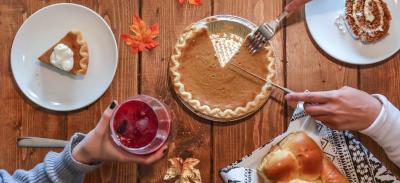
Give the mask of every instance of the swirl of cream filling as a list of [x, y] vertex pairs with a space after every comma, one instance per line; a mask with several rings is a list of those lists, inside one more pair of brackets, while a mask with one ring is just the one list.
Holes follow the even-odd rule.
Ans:
[[[383, 31], [384, 19], [384, 11], [382, 5], [379, 0], [365, 0], [363, 8], [362, 7], [363, 12], [361, 12], [357, 11], [357, 8], [362, 1], [363, 0], [354, 0], [353, 7], [352, 15], [355, 21], [356, 25], [360, 27], [362, 32], [368, 33], [369, 34], [373, 34], [374, 32]], [[373, 28], [368, 27], [365, 25], [361, 25], [360, 20], [360, 18], [363, 14], [367, 22], [372, 22], [377, 18], [379, 18], [379, 25]], [[379, 17], [374, 16], [372, 11], [371, 10], [374, 3], [378, 8], [379, 13]]]

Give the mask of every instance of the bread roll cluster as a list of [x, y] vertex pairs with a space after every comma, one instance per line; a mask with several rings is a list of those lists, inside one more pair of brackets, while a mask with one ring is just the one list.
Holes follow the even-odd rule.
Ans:
[[347, 183], [347, 180], [335, 166], [323, 153], [320, 147], [304, 132], [295, 132], [290, 134], [277, 144], [273, 146], [269, 152], [265, 156], [257, 169], [259, 174], [266, 182], [287, 183], [304, 183], [308, 182], [317, 183]]

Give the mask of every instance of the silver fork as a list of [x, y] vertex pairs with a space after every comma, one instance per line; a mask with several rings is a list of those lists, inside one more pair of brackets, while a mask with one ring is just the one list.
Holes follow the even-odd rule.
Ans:
[[264, 46], [267, 42], [269, 40], [275, 35], [276, 31], [280, 25], [282, 21], [289, 13], [285, 10], [274, 20], [263, 24], [256, 30], [251, 33], [248, 38], [249, 40], [247, 46], [250, 51], [251, 55], [257, 52], [260, 48]]
[[292, 0], [292, 1], [288, 3], [285, 7], [283, 12], [277, 17], [273, 20], [269, 22], [267, 22], [263, 24], [256, 30], [251, 33], [250, 34], [248, 38], [249, 40], [247, 46], [250, 51], [251, 55], [255, 53], [262, 47], [274, 36], [277, 30], [281, 24], [282, 20], [297, 9], [302, 6], [310, 0]]

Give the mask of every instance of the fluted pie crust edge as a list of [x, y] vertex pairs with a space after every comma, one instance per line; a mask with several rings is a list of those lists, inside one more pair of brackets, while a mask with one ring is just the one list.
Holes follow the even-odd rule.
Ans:
[[78, 30], [71, 30], [61, 38], [58, 42], [53, 45], [48, 49], [40, 56], [39, 55], [38, 60], [46, 64], [52, 65], [50, 59], [51, 53], [52, 55], [53, 50], [56, 45], [61, 43], [65, 44], [70, 47], [74, 55], [73, 58], [74, 63], [73, 67], [70, 71], [66, 71], [68, 72], [75, 75], [85, 75], [87, 71], [89, 62], [89, 55], [87, 42], [84, 39], [82, 33]]
[[76, 35], [76, 41], [80, 46], [79, 53], [82, 58], [81, 58], [79, 62], [80, 70], [79, 68], [76, 72], [76, 74], [82, 74], [82, 75], [86, 74], [88, 66], [89, 58], [88, 48], [87, 43], [83, 38], [83, 36], [81, 32], [76, 30], [72, 30], [71, 33], [75, 35]]
[[[185, 102], [191, 107], [195, 110], [210, 117], [220, 119], [235, 119], [246, 116], [252, 113], [257, 110], [265, 103], [271, 92], [271, 87], [272, 87], [269, 83], [265, 83], [261, 90], [252, 101], [248, 101], [245, 106], [239, 106], [235, 108], [231, 109], [212, 108], [209, 106], [204, 104], [200, 101], [192, 96], [192, 94], [185, 89], [184, 83], [181, 82], [181, 75], [178, 70], [180, 67], [180, 59], [182, 55], [182, 50], [188, 46], [187, 41], [195, 36], [197, 31], [201, 31], [204, 27], [200, 28], [198, 27], [190, 26], [184, 30], [181, 36], [178, 40], [175, 46], [174, 52], [171, 57], [170, 67], [170, 71], [173, 87], [177, 95]], [[273, 54], [272, 46], [266, 46], [268, 53], [265, 59], [268, 73], [265, 79], [268, 81], [273, 81], [275, 74], [275, 58]]]

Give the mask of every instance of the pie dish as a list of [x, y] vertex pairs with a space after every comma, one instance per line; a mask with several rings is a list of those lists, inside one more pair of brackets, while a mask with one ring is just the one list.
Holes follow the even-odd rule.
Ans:
[[87, 42], [84, 40], [81, 32], [77, 30], [73, 30], [69, 32], [55, 44], [51, 47], [38, 58], [41, 62], [52, 66], [58, 68], [51, 63], [51, 56], [54, 50], [57, 45], [62, 44], [66, 46], [72, 50], [73, 56], [73, 64], [72, 69], [68, 70], [67, 72], [68, 72], [75, 75], [85, 75], [88, 69], [89, 57]]
[[188, 106], [195, 111], [213, 119], [234, 120], [244, 117], [256, 111], [265, 103], [269, 96], [271, 91], [271, 85], [240, 71], [232, 67], [231, 63], [238, 65], [269, 81], [273, 80], [275, 73], [273, 52], [271, 47], [267, 46], [252, 56], [245, 47], [247, 40], [245, 38], [243, 44], [227, 64], [223, 63], [219, 60], [210, 37], [207, 27], [199, 27], [191, 26], [185, 29], [182, 35], [178, 40], [173, 54], [171, 57], [170, 67], [171, 81], [176, 94]]
[[387, 35], [390, 25], [391, 17], [390, 12], [388, 8], [386, 3], [382, 0], [346, 0], [345, 9], [345, 20], [346, 24], [349, 29], [351, 34], [356, 38], [364, 42], [371, 42], [376, 41]]

